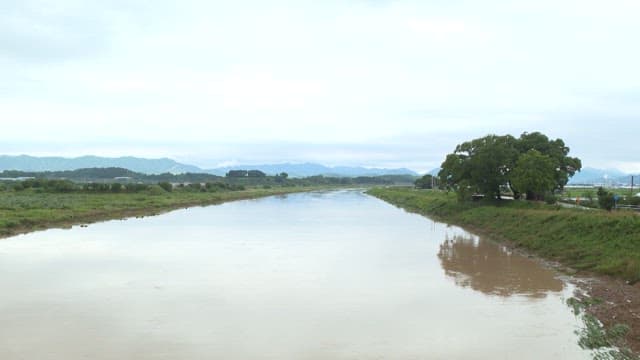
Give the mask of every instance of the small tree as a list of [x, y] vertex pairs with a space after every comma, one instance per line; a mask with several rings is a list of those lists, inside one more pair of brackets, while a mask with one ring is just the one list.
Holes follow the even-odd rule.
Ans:
[[599, 187], [597, 192], [598, 198], [598, 202], [601, 208], [610, 211], [612, 210], [615, 204], [614, 194], [605, 190], [603, 187]]
[[123, 189], [123, 185], [120, 183], [115, 182], [117, 183], [111, 183], [111, 191], [114, 192], [119, 192]]
[[419, 189], [432, 189], [433, 187], [434, 176], [427, 174], [422, 177], [417, 179], [414, 183], [415, 187]]

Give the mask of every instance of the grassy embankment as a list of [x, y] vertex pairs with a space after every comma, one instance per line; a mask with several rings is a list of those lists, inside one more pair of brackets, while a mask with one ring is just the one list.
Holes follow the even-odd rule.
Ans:
[[222, 202], [321, 189], [321, 187], [302, 187], [254, 188], [238, 191], [203, 192], [181, 191], [166, 192], [156, 187], [152, 190], [135, 193], [85, 193], [81, 192], [61, 193], [36, 192], [31, 189], [18, 192], [12, 191], [6, 191], [0, 192], [0, 237], [5, 237], [17, 234], [54, 227], [64, 227], [76, 224], [143, 215], [153, 215], [170, 210], [184, 207], [217, 204]]
[[521, 201], [483, 202], [460, 203], [453, 193], [449, 194], [443, 192], [405, 188], [376, 188], [369, 191], [369, 194], [410, 211], [430, 216], [436, 219], [462, 226], [489, 236], [500, 241], [508, 241], [516, 246], [526, 249], [546, 258], [558, 261], [577, 270], [586, 270], [618, 277], [634, 282], [640, 281], [640, 216], [629, 212], [609, 212], [597, 210], [566, 209], [551, 205]]

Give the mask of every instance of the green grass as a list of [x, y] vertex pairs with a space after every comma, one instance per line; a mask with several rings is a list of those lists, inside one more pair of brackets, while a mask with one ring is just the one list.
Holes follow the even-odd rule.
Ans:
[[215, 204], [235, 200], [261, 197], [271, 195], [314, 190], [320, 187], [306, 187], [250, 188], [240, 191], [201, 192], [181, 191], [166, 192], [158, 187], [154, 187], [150, 190], [138, 193], [56, 193], [38, 192], [31, 189], [17, 192], [13, 191], [0, 191], [0, 238], [26, 232], [54, 227], [62, 227], [89, 222], [140, 215], [151, 215], [170, 210], [184, 207]]
[[456, 224], [488, 235], [499, 241], [508, 241], [548, 259], [552, 259], [579, 270], [587, 270], [623, 278], [633, 282], [640, 280], [640, 216], [629, 212], [609, 212], [596, 210], [565, 209], [552, 205], [522, 201], [482, 202], [459, 203], [454, 194], [435, 191], [416, 190], [408, 188], [374, 188], [368, 193], [397, 206], [447, 222]]

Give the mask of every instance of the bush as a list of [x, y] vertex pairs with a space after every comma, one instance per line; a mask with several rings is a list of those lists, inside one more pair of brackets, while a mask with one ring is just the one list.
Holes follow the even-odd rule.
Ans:
[[605, 190], [604, 188], [600, 187], [597, 192], [598, 198], [598, 202], [600, 207], [608, 211], [611, 211], [615, 205], [614, 194]]
[[165, 190], [161, 187], [158, 185], [150, 185], [152, 186], [147, 186], [146, 193], [148, 193], [150, 195], [161, 195], [166, 194], [166, 190]]
[[157, 185], [163, 189], [168, 192], [171, 192], [173, 189], [173, 187], [171, 183], [167, 182], [159, 182]]
[[125, 188], [127, 192], [138, 192], [146, 190], [150, 187], [149, 186], [145, 184], [134, 183], [132, 184], [127, 184]]
[[110, 187], [109, 184], [92, 182], [92, 183], [85, 184], [83, 187], [83, 190], [89, 192], [102, 193], [110, 191]]
[[122, 190], [123, 186], [122, 184], [118, 183], [114, 183], [112, 184], [111, 185], [111, 191], [114, 192], [120, 192]]
[[45, 186], [46, 180], [40, 179], [28, 179], [23, 181], [22, 180], [22, 184], [25, 189], [28, 188], [40, 188]]
[[187, 188], [192, 191], [201, 191], [202, 187], [200, 183], [191, 183], [187, 185]]
[[205, 185], [206, 190], [212, 192], [222, 191], [225, 190], [229, 190], [229, 184], [228, 184], [221, 182], [207, 182]]
[[414, 185], [416, 188], [423, 189], [432, 189], [432, 187], [434, 180], [433, 176], [429, 174], [427, 174], [422, 177], [415, 180]]
[[545, 203], [551, 205], [556, 204], [556, 203], [558, 200], [556, 196], [554, 194], [550, 193], [546, 193], [544, 199]]
[[76, 190], [76, 186], [73, 182], [66, 180], [50, 180], [45, 183], [45, 188], [47, 191], [54, 192], [70, 192]]

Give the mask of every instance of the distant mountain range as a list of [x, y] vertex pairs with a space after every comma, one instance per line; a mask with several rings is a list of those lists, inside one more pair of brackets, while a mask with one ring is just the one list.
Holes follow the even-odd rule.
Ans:
[[411, 175], [418, 176], [418, 173], [406, 168], [393, 169], [381, 168], [349, 167], [342, 166], [332, 167], [314, 163], [304, 163], [300, 164], [284, 163], [281, 164], [245, 165], [239, 165], [228, 167], [223, 167], [206, 170], [210, 173], [219, 175], [223, 175], [228, 171], [234, 169], [253, 169], [260, 170], [271, 175], [284, 172], [293, 177], [304, 177], [317, 175], [349, 177], [364, 176], [397, 175]]
[[[314, 163], [305, 163], [297, 164], [293, 163], [227, 166], [210, 169], [205, 169], [192, 165], [181, 163], [168, 158], [152, 159], [133, 157], [113, 157], [85, 156], [73, 158], [55, 157], [37, 157], [25, 155], [14, 156], [0, 155], [0, 171], [7, 170], [32, 171], [60, 171], [93, 168], [109, 168], [114, 167], [127, 169], [136, 172], [146, 174], [153, 174], [170, 173], [174, 174], [189, 173], [204, 173], [223, 176], [230, 170], [237, 169], [251, 169], [260, 170], [270, 175], [286, 172], [292, 177], [304, 177], [317, 175], [347, 177], [391, 175], [406, 175], [419, 176], [417, 172], [404, 168], [373, 168], [340, 166], [332, 167]], [[604, 184], [611, 185], [630, 185], [631, 175], [616, 169], [601, 169], [585, 167], [570, 179], [569, 185], [581, 184], [592, 185]], [[428, 173], [436, 176], [439, 169], [437, 167]], [[635, 178], [635, 185], [640, 185], [640, 173]]]
[[154, 159], [131, 157], [119, 157], [115, 158], [92, 156], [84, 156], [75, 158], [53, 157], [37, 157], [25, 155], [16, 156], [0, 155], [0, 171], [7, 170], [32, 171], [60, 171], [90, 168], [107, 168], [111, 167], [124, 168], [136, 172], [147, 174], [171, 173], [175, 174], [186, 173], [207, 173], [217, 175], [223, 175], [230, 170], [237, 169], [251, 169], [260, 170], [270, 175], [285, 172], [294, 177], [304, 177], [317, 175], [350, 177], [363, 176], [394, 175], [419, 175], [410, 169], [396, 169], [353, 167], [331, 167], [313, 163], [293, 164], [289, 163], [279, 164], [247, 165], [239, 165], [207, 169], [203, 169], [196, 166], [180, 163], [168, 158]]
[[587, 184], [588, 185], [630, 185], [632, 175], [635, 177], [635, 185], [640, 184], [640, 175], [635, 174], [628, 174], [616, 169], [599, 169], [586, 167], [572, 177], [569, 182], [569, 185]]
[[123, 157], [113, 158], [93, 156], [85, 156], [74, 158], [52, 157], [35, 157], [26, 155], [14, 156], [0, 155], [0, 171], [5, 170], [36, 171], [57, 171], [74, 170], [86, 168], [107, 168], [111, 167], [124, 168], [136, 172], [148, 174], [198, 172], [204, 172], [199, 167], [182, 164], [168, 158], [154, 159], [147, 159], [132, 157]]

